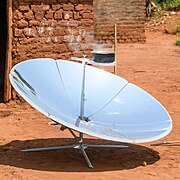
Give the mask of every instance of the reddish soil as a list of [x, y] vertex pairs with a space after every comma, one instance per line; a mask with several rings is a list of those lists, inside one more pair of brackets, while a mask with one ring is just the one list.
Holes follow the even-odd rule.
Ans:
[[[66, 179], [70, 180], [81, 179], [85, 180], [126, 179], [141, 179], [156, 180], [161, 179], [165, 180], [176, 179], [180, 179], [180, 144], [176, 143], [170, 145], [158, 146], [150, 146], [152, 143], [138, 144], [129, 144], [129, 149], [88, 149], [87, 152], [93, 163], [95, 169], [89, 169], [82, 155], [74, 150], [66, 150], [26, 153], [20, 152], [21, 149], [32, 147], [41, 147], [63, 145], [68, 145], [74, 143], [73, 138], [67, 130], [63, 131], [59, 131], [59, 125], [49, 125], [50, 120], [29, 106], [28, 104], [19, 102], [10, 102], [6, 104], [0, 103], [0, 180], [12, 180], [16, 179], [21, 180], [46, 180]], [[180, 48], [172, 44], [177, 40], [177, 36], [167, 35], [157, 32], [147, 32], [147, 44], [131, 44], [119, 45], [118, 50], [118, 74], [133, 83], [139, 86], [150, 93], [164, 105], [170, 114], [173, 120], [173, 129], [170, 134], [158, 142], [165, 141], [180, 140], [180, 125], [179, 121], [180, 113]], [[86, 143], [113, 143], [85, 135], [86, 139]]]

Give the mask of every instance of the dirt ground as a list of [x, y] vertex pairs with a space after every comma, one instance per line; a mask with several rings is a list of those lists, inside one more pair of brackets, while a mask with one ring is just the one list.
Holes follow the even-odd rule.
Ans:
[[[165, 180], [176, 179], [180, 179], [180, 144], [175, 144], [160, 146], [150, 146], [152, 143], [138, 144], [129, 144], [129, 149], [88, 149], [87, 152], [94, 166], [94, 169], [89, 169], [82, 155], [74, 150], [64, 150], [40, 152], [34, 152], [30, 153], [20, 152], [21, 149], [33, 147], [42, 147], [73, 144], [75, 142], [68, 131], [59, 131], [59, 125], [49, 125], [50, 120], [32, 108], [27, 103], [13, 102], [13, 101], [6, 104], [0, 103], [0, 180], [49, 180], [66, 179], [70, 180], [81, 179], [85, 180], [128, 179], [141, 179], [156, 180], [161, 179]], [[169, 112], [173, 120], [173, 129], [170, 134], [158, 142], [165, 141], [180, 140], [180, 61], [180, 48], [173, 44], [178, 37], [157, 32], [146, 32], [147, 40], [147, 44], [131, 44], [119, 45], [118, 50], [118, 75], [139, 86], [150, 93], [164, 105]], [[96, 143], [101, 144], [114, 142], [109, 142], [89, 136], [85, 136], [86, 138], [85, 143]]]

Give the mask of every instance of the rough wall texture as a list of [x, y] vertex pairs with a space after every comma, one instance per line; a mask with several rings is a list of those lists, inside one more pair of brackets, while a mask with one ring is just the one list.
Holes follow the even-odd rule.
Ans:
[[95, 24], [95, 37], [101, 42], [107, 42], [105, 43], [112, 42], [114, 39], [114, 25], [116, 22], [117, 26], [117, 38], [119, 43], [140, 42], [145, 42], [144, 24], [145, 22], [146, 16], [145, 14], [146, 0], [97, 0], [94, 2]]
[[57, 59], [68, 59], [72, 56], [82, 57], [85, 53], [90, 58], [92, 49], [97, 47], [93, 42], [108, 43], [112, 43], [114, 39], [114, 24], [117, 23], [117, 38], [119, 43], [130, 42], [145, 42], [144, 24], [145, 20], [145, 0], [66, 0], [13, 0], [13, 47], [12, 51], [13, 63], [14, 64], [27, 59], [42, 57], [49, 57]]
[[93, 0], [38, 0], [13, 0], [13, 50], [12, 48], [13, 64], [14, 64], [27, 59], [42, 57], [48, 57], [58, 59], [68, 59], [72, 56], [77, 56], [82, 57], [84, 53], [89, 56], [92, 49], [91, 45], [93, 41], [93, 20], [94, 16], [93, 11]]

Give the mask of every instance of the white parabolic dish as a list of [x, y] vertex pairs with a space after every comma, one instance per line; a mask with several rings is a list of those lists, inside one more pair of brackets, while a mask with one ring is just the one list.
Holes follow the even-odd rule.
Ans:
[[167, 135], [172, 130], [172, 121], [166, 109], [154, 98], [142, 89], [122, 78], [113, 74], [107, 72], [88, 65], [86, 65], [85, 72], [85, 87], [84, 92], [85, 96], [84, 107], [84, 116], [86, 117], [87, 121], [79, 119], [80, 112], [83, 70], [83, 65], [76, 62], [61, 60], [56, 60], [48, 58], [39, 58], [25, 61], [14, 66], [10, 73], [10, 81], [14, 88], [29, 104], [48, 117], [61, 124], [79, 132], [105, 139], [114, 141], [135, 143], [148, 142], [159, 139]]

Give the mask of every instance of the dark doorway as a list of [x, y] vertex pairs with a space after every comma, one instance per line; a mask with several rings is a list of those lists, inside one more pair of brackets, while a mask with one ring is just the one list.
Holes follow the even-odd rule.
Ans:
[[3, 100], [4, 92], [4, 82], [5, 70], [6, 54], [7, 37], [7, 1], [5, 0], [0, 0], [0, 102], [4, 101]]

